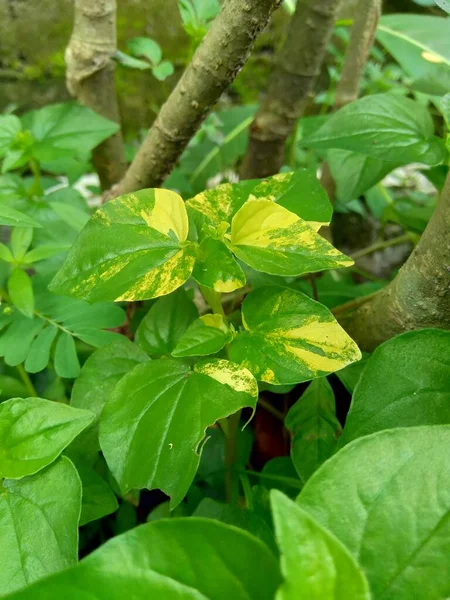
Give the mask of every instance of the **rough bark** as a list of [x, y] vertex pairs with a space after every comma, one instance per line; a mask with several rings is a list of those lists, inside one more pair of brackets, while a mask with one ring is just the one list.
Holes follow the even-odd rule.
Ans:
[[372, 299], [346, 318], [342, 319], [342, 324], [363, 350], [371, 351], [379, 344], [405, 331], [429, 327], [436, 327], [450, 329], [450, 174], [449, 172], [437, 206], [418, 244], [394, 280]]
[[184, 149], [201, 124], [211, 108], [218, 100], [223, 92], [234, 79], [245, 62], [259, 33], [264, 29], [272, 13], [279, 5], [281, 0], [226, 0], [219, 14], [194, 55], [192, 61], [159, 113], [130, 167], [121, 181], [110, 193], [115, 196], [144, 188], [159, 186], [170, 172]]
[[[115, 69], [113, 58], [117, 48], [116, 33], [116, 0], [75, 0], [75, 18], [73, 32], [65, 54], [67, 68], [66, 75], [66, 83], [69, 91], [80, 102], [106, 118], [120, 123], [119, 111], [115, 89], [114, 73]], [[93, 153], [93, 163], [99, 175], [102, 188], [106, 189], [121, 179], [125, 172], [126, 165], [122, 135], [120, 131], [96, 147]]]
[[284, 161], [285, 143], [293, 129], [297, 119], [301, 116], [321, 67], [332, 31], [339, 0], [298, 0], [296, 9], [289, 26], [285, 43], [279, 54], [270, 80], [267, 94], [250, 128], [250, 138], [248, 150], [241, 169], [241, 178], [248, 179], [268, 176], [278, 172]]

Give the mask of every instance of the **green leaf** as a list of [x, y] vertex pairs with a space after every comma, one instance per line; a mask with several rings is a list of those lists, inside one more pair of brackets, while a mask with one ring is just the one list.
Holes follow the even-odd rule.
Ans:
[[333, 209], [325, 191], [319, 182], [314, 169], [300, 169], [294, 172], [280, 173], [257, 182], [255, 187], [251, 191], [251, 195], [257, 199], [270, 199], [306, 221], [316, 232], [324, 225], [328, 225], [331, 220]]
[[32, 318], [34, 310], [34, 297], [32, 283], [30, 278], [26, 272], [19, 268], [15, 268], [12, 272], [7, 283], [9, 297], [11, 301], [18, 310], [27, 317]]
[[34, 339], [44, 326], [44, 322], [39, 319], [30, 319], [20, 314], [14, 317], [14, 319], [0, 338], [0, 356], [4, 357], [5, 363], [10, 366], [16, 366], [25, 361], [27, 357], [30, 347]]
[[181, 338], [171, 354], [176, 357], [199, 356], [205, 356], [216, 353], [224, 347], [226, 343], [230, 342], [232, 338], [232, 333], [226, 324], [223, 317], [218, 314], [207, 314], [199, 318], [190, 325]]
[[245, 203], [233, 217], [231, 231], [230, 248], [234, 254], [254, 269], [275, 275], [294, 276], [309, 272], [314, 272], [326, 269], [344, 267], [353, 264], [353, 260], [349, 258], [333, 247], [321, 236], [310, 227], [307, 222], [288, 210], [270, 200], [256, 199]]
[[54, 364], [56, 373], [61, 377], [66, 378], [77, 378], [80, 372], [80, 365], [77, 353], [73, 336], [65, 331], [63, 331], [58, 338], [55, 349]]
[[96, 212], [82, 231], [71, 249], [65, 262], [51, 284], [50, 289], [59, 293], [75, 296], [89, 301], [108, 300], [114, 301], [146, 299], [168, 294], [182, 285], [191, 274], [195, 260], [195, 245], [187, 241], [188, 221], [183, 199], [169, 190], [150, 189], [123, 196], [109, 202]]
[[5, 244], [1, 243], [0, 244], [0, 259], [6, 262], [10, 263], [14, 262], [14, 258], [10, 250]]
[[147, 58], [154, 66], [158, 65], [162, 58], [162, 53], [161, 48], [157, 42], [150, 38], [146, 37], [135, 37], [127, 41], [127, 48], [134, 56]]
[[440, 163], [444, 158], [444, 151], [442, 141], [435, 137], [432, 119], [426, 107], [413, 100], [396, 95], [387, 93], [367, 96], [359, 99], [345, 106], [332, 115], [318, 131], [305, 141], [310, 147], [320, 149], [336, 148], [356, 152], [390, 162], [394, 162], [398, 165], [419, 162], [433, 166]]
[[33, 156], [39, 160], [46, 161], [61, 156], [61, 152], [65, 149], [69, 153], [74, 151], [84, 155], [89, 152], [103, 141], [118, 131], [120, 125], [101, 116], [87, 107], [72, 102], [68, 103], [49, 105], [25, 114], [22, 118], [24, 128], [29, 129], [36, 140], [32, 150]]
[[215, 290], [216, 292], [223, 293], [231, 292], [244, 286], [246, 282], [246, 278], [242, 269], [222, 240], [219, 240], [208, 237], [201, 242], [197, 259], [193, 272], [193, 278], [201, 285]]
[[276, 555], [278, 551], [273, 533], [270, 527], [264, 519], [252, 510], [248, 510], [222, 503], [208, 497], [204, 497], [198, 505], [193, 515], [195, 517], [200, 517], [215, 520], [244, 530], [259, 539], [269, 547]]
[[437, 69], [444, 67], [450, 70], [450, 19], [426, 15], [404, 14], [384, 15], [380, 20], [377, 32], [377, 39], [400, 64], [407, 74], [417, 79], [430, 77]]
[[367, 577], [373, 597], [382, 600], [410, 600], [414, 598], [446, 598], [450, 584], [450, 495], [448, 485], [450, 470], [448, 455], [450, 448], [450, 426], [436, 426], [402, 428], [379, 432], [359, 439], [345, 447], [325, 463], [307, 482], [298, 499], [299, 505], [343, 543], [361, 566]]
[[124, 337], [122, 337], [116, 341], [97, 350], [87, 359], [82, 368], [79, 376], [76, 380], [72, 391], [71, 406], [92, 411], [99, 416], [106, 402], [111, 396], [116, 385], [120, 379], [137, 365], [150, 360], [144, 351]]
[[40, 228], [41, 226], [36, 220], [23, 213], [8, 206], [4, 205], [0, 205], [0, 225], [19, 228], [29, 228], [31, 227]]
[[56, 214], [65, 222], [72, 228], [78, 232], [80, 232], [89, 220], [89, 214], [74, 206], [60, 202], [50, 202], [49, 204]]
[[280, 490], [291, 498], [297, 496], [303, 485], [300, 479], [292, 461], [289, 456], [279, 456], [267, 461], [260, 473], [260, 482], [267, 490], [274, 489]]
[[73, 408], [63, 404], [38, 398], [14, 398], [0, 404], [0, 445], [2, 452], [0, 456], [0, 477], [19, 478], [34, 474], [55, 460], [71, 441], [93, 421], [94, 415], [90, 412]]
[[170, 354], [174, 349], [189, 325], [197, 319], [198, 315], [198, 311], [192, 300], [190, 300], [183, 288], [179, 288], [177, 291], [165, 297], [158, 299], [152, 306], [147, 314], [141, 322], [136, 333], [136, 341], [149, 355], [157, 357]]
[[281, 568], [284, 580], [276, 596], [277, 600], [297, 600], [304, 597], [310, 600], [371, 600], [368, 583], [362, 571], [352, 556], [341, 542], [312, 518], [308, 513], [279, 491], [273, 490], [271, 494], [271, 503], [277, 540], [281, 551]]
[[312, 381], [300, 398], [290, 409], [285, 420], [285, 425], [291, 432], [293, 436], [291, 446], [291, 458], [301, 479], [304, 483], [319, 466], [333, 454], [336, 448], [338, 438], [342, 430], [339, 422], [336, 417], [336, 411], [334, 393], [326, 378], [322, 377]]
[[22, 125], [20, 119], [15, 115], [0, 115], [0, 157], [3, 157], [12, 143], [15, 139], [17, 135], [22, 129]]
[[166, 79], [174, 73], [174, 66], [170, 61], [164, 60], [158, 65], [152, 69], [152, 73], [155, 78], [160, 81], [164, 81]]
[[33, 237], [33, 228], [14, 228], [11, 233], [11, 237], [10, 242], [12, 252], [17, 261], [21, 261], [22, 260], [31, 244]]
[[59, 600], [63, 598], [83, 598], [94, 597], [98, 600], [122, 600], [126, 598], [160, 598], [164, 600], [247, 600], [272, 600], [280, 580], [279, 570], [274, 556], [265, 545], [244, 531], [207, 519], [190, 518], [161, 520], [143, 525], [109, 541], [84, 559], [76, 566], [46, 579], [10, 597], [10, 600]]
[[81, 526], [115, 512], [118, 508], [118, 503], [116, 497], [110, 487], [100, 475], [87, 463], [80, 461], [75, 461], [76, 468], [81, 479], [82, 487], [82, 502], [80, 520], [79, 525]]
[[38, 580], [76, 564], [78, 559], [78, 522], [81, 505], [81, 483], [75, 468], [68, 458], [62, 457], [53, 464], [37, 474], [18, 480], [4, 480], [0, 488], [0, 562], [2, 570], [0, 581], [0, 592], [1, 596], [26, 587], [24, 593], [28, 594], [28, 585]]
[[32, 264], [52, 257], [67, 251], [71, 245], [49, 244], [44, 244], [34, 248], [26, 253], [22, 260], [22, 264]]
[[211, 189], [206, 190], [187, 201], [187, 208], [208, 223], [216, 227], [224, 222], [230, 224], [233, 217], [248, 200], [269, 200], [288, 210], [307, 222], [310, 227], [317, 231], [321, 226], [329, 223], [332, 213], [332, 208], [327, 196], [317, 179], [313, 170], [307, 169], [302, 169], [294, 172], [278, 174], [263, 180], [256, 180], [242, 181], [237, 184], [223, 184]]
[[356, 199], [380, 181], [389, 173], [398, 166], [398, 163], [387, 162], [381, 159], [345, 150], [334, 149], [327, 151], [326, 155], [328, 164], [333, 178], [336, 184], [336, 193], [339, 200], [345, 203], [350, 201]]
[[[109, 467], [124, 493], [131, 489], [158, 488], [171, 497], [172, 508], [181, 502], [191, 483], [197, 470], [206, 428], [244, 407], [255, 408], [258, 393], [256, 381], [248, 370], [222, 359], [206, 360], [195, 364], [192, 371], [186, 364], [170, 359], [161, 359], [138, 365], [118, 383], [114, 393], [106, 403], [100, 419], [100, 444]], [[153, 435], [148, 435], [150, 427]]]
[[208, 137], [196, 145], [190, 144], [180, 159], [181, 169], [188, 176], [190, 184], [197, 190], [201, 190], [207, 187], [208, 180], [226, 167], [233, 167], [237, 160], [245, 154], [248, 141], [248, 129], [252, 122], [257, 107], [253, 105], [248, 106], [236, 106], [213, 114], [218, 121], [219, 133], [222, 137], [219, 144]]
[[5, 375], [0, 375], [0, 393], [2, 400], [14, 397], [21, 396], [26, 396], [28, 392], [26, 386], [22, 382], [15, 378], [11, 376]]
[[450, 332], [434, 329], [424, 329], [403, 334], [386, 342], [376, 349], [368, 361], [355, 391], [341, 441], [343, 445], [357, 438], [382, 430], [401, 426], [406, 427], [418, 425], [450, 424]]
[[133, 68], [141, 70], [148, 70], [152, 68], [150, 63], [144, 60], [138, 59], [128, 55], [125, 53], [120, 51], [116, 51], [114, 55], [115, 60], [120, 64], [128, 68]]
[[280, 385], [305, 381], [334, 372], [361, 358], [361, 354], [357, 346], [341, 327], [327, 308], [299, 292], [277, 286], [267, 286], [253, 291], [245, 299], [242, 306], [242, 317], [245, 330], [237, 335], [230, 347], [230, 359], [248, 368], [258, 380]]
[[46, 368], [50, 359], [51, 348], [54, 340], [58, 332], [57, 328], [51, 324], [42, 330], [33, 341], [30, 347], [25, 363], [25, 368], [27, 372], [32, 373], [40, 372]]

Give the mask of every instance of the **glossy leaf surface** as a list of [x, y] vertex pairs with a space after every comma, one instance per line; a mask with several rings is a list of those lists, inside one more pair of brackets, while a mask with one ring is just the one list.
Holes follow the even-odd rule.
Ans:
[[39, 398], [14, 398], [0, 404], [0, 446], [2, 450], [0, 454], [0, 477], [19, 478], [33, 474], [53, 462], [75, 437], [92, 422], [94, 415], [90, 412], [73, 408], [63, 404]]
[[145, 352], [127, 339], [123, 337], [111, 344], [97, 350], [89, 357], [82, 367], [80, 375], [76, 380], [72, 391], [71, 406], [92, 411], [99, 416], [106, 402], [111, 396], [118, 381], [138, 364], [150, 360]]
[[422, 425], [450, 424], [450, 332], [434, 329], [425, 329], [406, 333], [388, 341], [378, 347], [369, 359], [355, 391], [341, 441], [344, 445], [354, 439], [385, 429]]
[[175, 360], [161, 359], [137, 366], [119, 382], [112, 397], [108, 400], [101, 416], [100, 427], [100, 444], [108, 465], [119, 484], [123, 492], [136, 488], [161, 489], [171, 497], [172, 507], [181, 502], [193, 479], [199, 462], [202, 441], [208, 426], [246, 406], [254, 408], [257, 400], [257, 383], [248, 370], [222, 359], [206, 360], [195, 364], [192, 370], [186, 365]]
[[0, 489], [0, 594], [7, 594], [26, 586], [37, 580], [76, 564], [78, 557], [78, 522], [81, 505], [81, 483], [75, 468], [67, 457], [62, 457], [53, 464], [37, 474], [18, 480], [4, 480]]
[[426, 108], [413, 100], [392, 94], [377, 94], [364, 97], [345, 106], [332, 115], [318, 131], [305, 141], [310, 147], [319, 149], [336, 148], [353, 151], [386, 161], [390, 161], [405, 164], [412, 162], [419, 162], [430, 165], [439, 164], [444, 158], [444, 150], [441, 141], [433, 135], [434, 129], [432, 120]]
[[184, 289], [178, 289], [177, 291], [165, 297], [158, 299], [151, 307], [148, 313], [142, 320], [137, 330], [136, 337], [137, 344], [146, 351], [149, 355], [157, 357], [170, 354], [190, 324], [196, 320], [199, 316], [197, 308], [193, 302], [188, 296]]
[[335, 399], [333, 389], [326, 378], [322, 377], [312, 381], [302, 395], [290, 409], [285, 420], [285, 426], [292, 432], [291, 453], [291, 458], [301, 479], [304, 483], [320, 465], [334, 453], [341, 430], [341, 426], [336, 416]]
[[50, 286], [53, 291], [82, 298], [89, 301], [108, 300], [113, 301], [146, 299], [168, 294], [182, 285], [191, 274], [195, 260], [195, 246], [186, 241], [188, 232], [188, 221], [184, 203], [180, 196], [168, 190], [150, 189], [123, 196], [109, 202], [96, 212], [81, 232], [61, 269]]
[[111, 540], [87, 557], [76, 566], [36, 584], [28, 589], [11, 596], [11, 600], [59, 600], [63, 598], [89, 598], [94, 597], [98, 600], [122, 600], [127, 597], [144, 598], [148, 596], [168, 600], [254, 600], [272, 600], [280, 579], [278, 566], [272, 553], [258, 540], [241, 530], [221, 524], [209, 519], [192, 518], [163, 520], [143, 525]]
[[275, 275], [292, 276], [333, 268], [349, 266], [353, 264], [353, 260], [344, 255], [332, 246], [309, 226], [307, 222], [288, 210], [270, 200], [264, 199], [255, 199], [245, 203], [233, 217], [231, 228], [230, 248], [234, 254], [254, 269]]
[[205, 356], [216, 353], [224, 347], [226, 343], [230, 342], [232, 338], [232, 334], [221, 315], [215, 314], [207, 314], [199, 318], [190, 325], [181, 338], [172, 353], [175, 357], [198, 356]]
[[281, 551], [281, 567], [284, 580], [276, 596], [277, 600], [297, 600], [301, 598], [312, 600], [371, 600], [368, 584], [366, 578], [352, 556], [341, 542], [312, 518], [308, 513], [279, 491], [271, 491], [271, 502], [277, 540]]
[[361, 356], [359, 349], [337, 322], [327, 308], [296, 291], [278, 286], [268, 286], [254, 291], [247, 296], [242, 306], [242, 316], [245, 330], [237, 335], [230, 347], [230, 359], [246, 367], [253, 372], [258, 380], [276, 384], [295, 383], [315, 378], [340, 369], [352, 362], [359, 360]]
[[367, 577], [373, 597], [378, 600], [409, 600], [413, 598], [446, 598], [450, 584], [450, 569], [448, 558], [450, 551], [450, 490], [447, 484], [450, 474], [448, 455], [450, 447], [450, 426], [435, 426], [392, 429], [358, 439], [345, 447], [323, 465], [306, 484], [298, 499], [300, 506], [337, 537], [347, 548], [362, 567]]

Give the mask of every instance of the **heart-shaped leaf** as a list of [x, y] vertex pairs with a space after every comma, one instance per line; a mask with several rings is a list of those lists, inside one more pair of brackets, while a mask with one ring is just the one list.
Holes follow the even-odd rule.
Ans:
[[206, 428], [244, 407], [255, 407], [258, 393], [256, 381], [248, 370], [226, 360], [212, 359], [196, 363], [192, 369], [180, 362], [168, 359], [161, 359], [138, 365], [118, 383], [114, 393], [107, 402], [101, 416], [100, 425], [100, 444], [108, 465], [123, 491], [145, 488], [151, 489], [158, 488], [170, 495], [173, 508], [181, 502], [192, 481], [197, 469]]

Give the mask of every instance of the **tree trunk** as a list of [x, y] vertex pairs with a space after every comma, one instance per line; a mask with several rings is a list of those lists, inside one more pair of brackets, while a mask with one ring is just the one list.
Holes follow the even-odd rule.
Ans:
[[268, 176], [278, 172], [284, 161], [285, 143], [293, 129], [297, 119], [301, 116], [316, 78], [320, 73], [328, 42], [331, 36], [338, 4], [338, 0], [298, 0], [296, 9], [289, 26], [286, 40], [277, 60], [270, 80], [267, 94], [251, 126], [249, 147], [241, 169], [241, 178], [248, 179]]
[[356, 311], [347, 317], [341, 319], [342, 324], [363, 350], [371, 351], [379, 344], [399, 334], [409, 330], [430, 327], [450, 329], [450, 173], [449, 173], [438, 204], [418, 244], [394, 280], [384, 289]]
[[190, 64], [160, 112], [122, 181], [110, 191], [115, 196], [145, 188], [159, 186], [170, 172], [188, 143], [199, 127], [211, 108], [218, 100], [223, 92], [234, 79], [247, 59], [256, 38], [266, 25], [272, 13], [279, 5], [281, 0], [226, 0], [219, 14], [197, 50]]
[[[69, 91], [78, 101], [104, 117], [119, 123], [120, 119], [115, 88], [114, 72], [115, 68], [113, 57], [116, 51], [116, 0], [75, 0], [75, 20], [72, 36], [65, 55], [67, 67], [66, 81]], [[93, 152], [93, 163], [99, 175], [102, 188], [107, 189], [121, 178], [125, 172], [126, 165], [122, 135], [120, 131], [99, 145]]]

